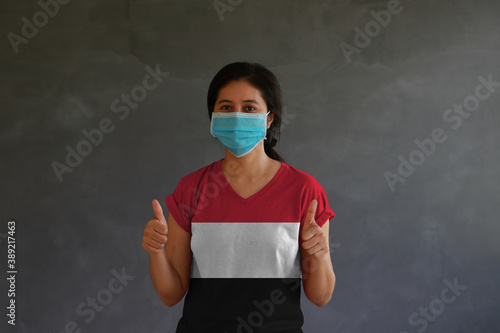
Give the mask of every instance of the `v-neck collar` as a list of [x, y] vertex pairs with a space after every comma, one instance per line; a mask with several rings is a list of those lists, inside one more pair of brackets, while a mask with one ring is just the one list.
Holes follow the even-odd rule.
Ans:
[[259, 198], [276, 183], [286, 168], [286, 164], [281, 161], [279, 162], [281, 163], [280, 167], [276, 173], [270, 181], [261, 189], [256, 193], [247, 198], [244, 198], [237, 193], [233, 188], [227, 179], [225, 174], [222, 168], [222, 163], [223, 157], [216, 164], [217, 173], [221, 172], [224, 176], [222, 181], [224, 184], [224, 188], [233, 196], [242, 203], [246, 204], [255, 200]]

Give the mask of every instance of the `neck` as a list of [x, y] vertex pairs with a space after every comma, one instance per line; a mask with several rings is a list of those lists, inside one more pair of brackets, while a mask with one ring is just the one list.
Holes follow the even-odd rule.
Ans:
[[272, 162], [272, 159], [265, 154], [263, 144], [259, 144], [256, 148], [246, 155], [238, 158], [234, 155], [226, 148], [225, 158], [222, 162], [223, 169], [230, 177], [245, 178], [250, 180], [254, 180], [258, 179], [268, 172]]

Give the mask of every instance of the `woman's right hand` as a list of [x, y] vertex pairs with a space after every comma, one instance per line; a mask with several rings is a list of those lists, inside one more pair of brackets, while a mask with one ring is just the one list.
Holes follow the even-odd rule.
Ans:
[[152, 203], [153, 209], [155, 214], [155, 218], [151, 219], [147, 224], [144, 230], [142, 247], [151, 254], [156, 254], [163, 250], [167, 241], [168, 228], [166, 220], [163, 214], [163, 211], [158, 201], [155, 198]]

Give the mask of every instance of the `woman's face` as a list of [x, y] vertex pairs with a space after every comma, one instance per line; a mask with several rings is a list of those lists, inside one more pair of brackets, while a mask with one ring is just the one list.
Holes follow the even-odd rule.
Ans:
[[218, 97], [215, 103], [214, 112], [238, 112], [261, 113], [266, 113], [268, 112], [266, 103], [262, 97], [260, 91], [245, 80], [241, 80], [237, 81], [232, 81], [219, 90]]
[[[219, 90], [218, 97], [214, 106], [214, 112], [237, 112], [260, 113], [266, 114], [268, 112], [267, 105], [261, 95], [260, 91], [252, 85], [247, 80], [239, 80], [237, 81], [232, 81]], [[275, 115], [272, 112], [268, 115], [267, 128], [269, 128]]]

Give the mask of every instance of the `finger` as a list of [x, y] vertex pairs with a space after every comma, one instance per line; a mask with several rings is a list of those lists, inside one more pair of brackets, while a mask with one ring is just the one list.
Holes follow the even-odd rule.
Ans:
[[311, 255], [315, 256], [317, 258], [321, 258], [328, 254], [328, 250], [323, 247], [320, 248]]
[[161, 223], [166, 224], [166, 220], [163, 214], [163, 211], [161, 206], [157, 200], [155, 198], [152, 203], [153, 209], [155, 214], [155, 218]]
[[[167, 241], [167, 233], [164, 233], [158, 232], [155, 230], [152, 232], [147, 234], [146, 236], [153, 241], [154, 241], [160, 244], [165, 244]], [[157, 221], [154, 222], [158, 223]]]
[[305, 227], [306, 225], [307, 229], [314, 220], [314, 217], [316, 213], [317, 205], [317, 200], [313, 199], [310, 204], [308, 210], [308, 212], [305, 219]]
[[310, 228], [306, 230], [305, 231], [302, 236], [303, 244], [304, 245], [305, 243], [306, 248], [309, 248], [316, 244], [325, 244], [327, 243], [325, 235], [322, 229], [314, 222], [313, 221]]
[[308, 227], [305, 228], [308, 228], [302, 231], [301, 237], [303, 241], [306, 241], [312, 238], [316, 235], [317, 231], [315, 227], [315, 222], [311, 222]]
[[164, 239], [158, 240], [154, 238], [152, 238], [144, 240], [147, 244], [156, 249], [164, 248], [166, 242], [166, 238], [164, 241]]
[[161, 235], [165, 235], [166, 236], [168, 232], [168, 228], [167, 224], [162, 224], [164, 223], [159, 222], [157, 218], [150, 220], [152, 230], [157, 233]]
[[160, 251], [164, 249], [164, 247], [157, 247], [159, 248], [150, 245], [149, 243], [145, 242], [142, 245], [143, 248], [147, 251], [151, 253], [155, 253], [155, 254], [160, 252]]
[[304, 250], [310, 255], [313, 255], [317, 257], [321, 257], [323, 255], [328, 252], [325, 248], [321, 243], [317, 243], [313, 245]]
[[310, 240], [303, 241], [302, 244], [303, 249], [308, 250], [315, 246], [319, 243], [316, 239], [308, 239]]

